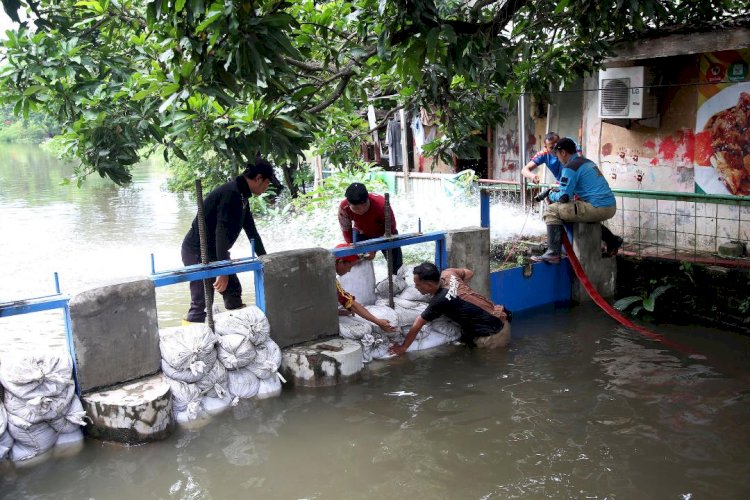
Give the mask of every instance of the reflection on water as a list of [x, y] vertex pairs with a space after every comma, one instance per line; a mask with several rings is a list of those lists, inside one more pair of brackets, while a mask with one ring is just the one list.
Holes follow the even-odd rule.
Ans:
[[[692, 360], [620, 328], [596, 309], [584, 308], [543, 312], [514, 321], [515, 340], [509, 351], [485, 352], [450, 346], [371, 364], [360, 382], [315, 390], [285, 390], [279, 398], [258, 402], [246, 401], [197, 430], [181, 430], [164, 442], [128, 449], [90, 441], [78, 456], [46, 462], [33, 468], [0, 470], [0, 490], [5, 498], [235, 498], [639, 498], [746, 498], [749, 491], [750, 417], [747, 359], [737, 360], [740, 376], [727, 375], [720, 367], [730, 359]], [[747, 353], [747, 339], [736, 339]]]

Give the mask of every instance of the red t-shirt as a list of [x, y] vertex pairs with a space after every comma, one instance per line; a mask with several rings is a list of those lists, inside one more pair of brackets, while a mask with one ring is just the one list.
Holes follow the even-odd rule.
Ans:
[[[340, 227], [344, 238], [347, 243], [352, 243], [352, 222], [354, 222], [354, 226], [361, 235], [366, 238], [375, 238], [384, 236], [385, 232], [385, 199], [382, 195], [369, 193], [370, 208], [362, 215], [355, 214], [350, 208], [348, 200], [342, 200], [339, 206], [338, 215]], [[397, 234], [396, 220], [392, 209], [390, 210], [391, 226], [391, 234]]]

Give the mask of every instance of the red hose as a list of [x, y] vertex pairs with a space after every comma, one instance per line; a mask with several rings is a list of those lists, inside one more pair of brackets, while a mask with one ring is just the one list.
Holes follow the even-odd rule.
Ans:
[[577, 277], [588, 294], [595, 303], [611, 317], [624, 326], [639, 332], [655, 341], [659, 342], [666, 346], [687, 354], [700, 356], [702, 358], [706, 358], [693, 349], [680, 343], [671, 340], [644, 327], [637, 325], [625, 317], [618, 311], [613, 308], [597, 291], [586, 275], [574, 251], [565, 231], [562, 232], [562, 241], [569, 260]]

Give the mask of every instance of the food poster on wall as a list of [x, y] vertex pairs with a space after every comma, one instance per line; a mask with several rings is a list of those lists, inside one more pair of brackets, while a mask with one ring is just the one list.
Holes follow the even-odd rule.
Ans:
[[748, 76], [748, 68], [750, 64], [750, 50], [709, 53], [702, 56], [700, 64], [700, 81], [695, 128], [695, 191], [699, 193], [744, 196], [750, 195], [750, 80]]

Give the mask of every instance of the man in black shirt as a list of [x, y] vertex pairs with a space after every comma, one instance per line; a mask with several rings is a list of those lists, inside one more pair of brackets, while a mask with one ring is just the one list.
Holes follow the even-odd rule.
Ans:
[[[273, 166], [265, 160], [257, 158], [254, 164], [248, 164], [242, 175], [210, 192], [204, 201], [204, 211], [208, 256], [209, 262], [231, 259], [229, 251], [243, 229], [248, 238], [255, 241], [254, 246], [257, 255], [265, 255], [266, 251], [256, 228], [248, 201], [251, 195], [261, 196], [273, 184], [277, 192], [281, 190], [281, 185], [275, 176]], [[213, 282], [213, 289], [222, 294], [226, 310], [243, 308], [241, 283], [235, 274], [218, 276]], [[181, 250], [182, 260], [186, 266], [200, 263], [200, 242], [197, 215], [183, 241]], [[185, 320], [191, 322], [204, 322], [206, 315], [206, 302], [202, 281], [190, 281], [191, 304]]]
[[414, 277], [415, 287], [423, 294], [433, 295], [429, 305], [415, 321], [407, 334], [403, 344], [391, 346], [390, 352], [397, 355], [404, 353], [412, 343], [421, 329], [426, 323], [444, 315], [460, 325], [462, 332], [461, 341], [472, 347], [493, 348], [504, 347], [510, 342], [510, 319], [513, 315], [502, 306], [495, 306], [493, 302], [474, 291], [466, 283], [474, 273], [466, 269], [447, 269], [441, 274], [433, 263], [425, 262], [414, 268]]

